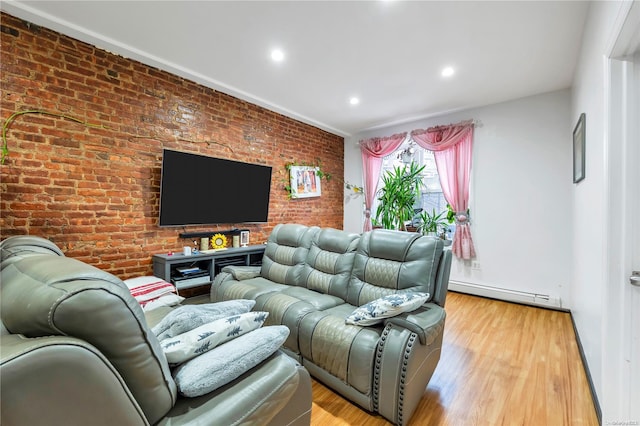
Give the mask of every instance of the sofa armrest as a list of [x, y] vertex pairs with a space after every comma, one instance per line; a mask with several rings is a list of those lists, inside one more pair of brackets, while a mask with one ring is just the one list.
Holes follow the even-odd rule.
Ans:
[[417, 310], [385, 320], [385, 325], [376, 354], [376, 366], [373, 397], [374, 410], [397, 425], [406, 425], [413, 414], [440, 359], [446, 313], [441, 307], [433, 303], [427, 303]]
[[215, 276], [211, 286], [210, 297], [211, 302], [217, 302], [230, 299], [230, 298], [235, 299], [244, 298], [241, 296], [235, 295], [229, 298], [225, 298], [224, 289], [226, 284], [232, 284], [235, 282], [245, 281], [260, 276], [261, 266], [252, 266], [230, 265], [222, 268]]
[[116, 424], [149, 425], [140, 407], [119, 374], [108, 360], [95, 347], [80, 339], [61, 336], [29, 338], [16, 334], [0, 335], [1, 356], [0, 361], [0, 378], [3, 388], [0, 413], [0, 424], [25, 424], [32, 425], [73, 424], [110, 425]]
[[385, 320], [385, 325], [392, 324], [409, 330], [417, 334], [419, 340], [422, 345], [429, 345], [443, 332], [446, 315], [445, 310], [439, 306], [433, 303], [427, 303], [417, 310], [394, 317]]
[[207, 394], [193, 398], [179, 397], [176, 404], [156, 426], [201, 425], [231, 425], [246, 424], [302, 426], [310, 424], [311, 409], [312, 405], [311, 380], [307, 371], [293, 359], [279, 351], [232, 382]]
[[231, 265], [223, 267], [221, 271], [222, 272], [230, 273], [234, 280], [240, 281], [258, 277], [260, 276], [261, 266], [249, 266]]

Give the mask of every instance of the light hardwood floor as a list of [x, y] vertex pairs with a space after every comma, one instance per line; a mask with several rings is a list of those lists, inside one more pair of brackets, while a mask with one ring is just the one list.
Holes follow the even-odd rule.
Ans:
[[[598, 423], [585, 372], [580, 357], [571, 319], [568, 313], [514, 304], [450, 292], [446, 302], [447, 317], [441, 359], [420, 403], [409, 424], [414, 426], [423, 425], [597, 425]], [[371, 426], [391, 424], [379, 416], [373, 416], [336, 394], [318, 382], [313, 381], [312, 426], [364, 425]]]

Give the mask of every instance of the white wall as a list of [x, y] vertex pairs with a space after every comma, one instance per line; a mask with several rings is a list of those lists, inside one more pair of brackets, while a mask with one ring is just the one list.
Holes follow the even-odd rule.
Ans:
[[[608, 139], [608, 56], [630, 7], [630, 1], [591, 2], [572, 89], [469, 110], [359, 134], [345, 141], [345, 177], [349, 182], [361, 184], [361, 161], [356, 142], [364, 138], [390, 135], [394, 133], [472, 118], [482, 121], [484, 126], [476, 129], [471, 193], [472, 229], [481, 270], [475, 272], [462, 262], [453, 264], [451, 279], [520, 290], [558, 295], [572, 312], [602, 413], [603, 423], [628, 420], [619, 416], [616, 401], [630, 397], [618, 387], [612, 375], [620, 366], [605, 365], [609, 351], [619, 350], [607, 347], [613, 308], [607, 305], [607, 234], [614, 224], [607, 223], [610, 213], [607, 209], [609, 173], [607, 168], [609, 151], [617, 141]], [[586, 116], [586, 179], [576, 185], [572, 185], [571, 134], [579, 115], [584, 112]], [[345, 229], [355, 232], [361, 231], [362, 206], [353, 202], [345, 204]], [[523, 188], [522, 193], [509, 195], [517, 188]]]
[[[601, 405], [604, 422], [629, 420], [615, 417], [612, 410], [616, 401], [629, 395], [616, 394], [615, 386], [609, 386], [617, 366], [605, 365], [603, 359], [607, 350], [617, 350], [604, 345], [608, 331], [602, 326], [607, 323], [607, 233], [610, 226], [607, 207], [608, 159], [609, 144], [620, 141], [608, 141], [608, 87], [609, 81], [607, 57], [618, 34], [624, 17], [629, 5], [622, 2], [593, 2], [588, 14], [580, 56], [574, 79], [572, 95], [571, 118], [575, 121], [582, 112], [586, 113], [586, 178], [572, 189], [573, 208], [570, 219], [573, 230], [573, 250], [571, 296], [572, 311], [596, 392]], [[605, 395], [604, 388], [614, 391]]]
[[[388, 136], [395, 133], [468, 119], [480, 120], [483, 126], [475, 128], [470, 205], [473, 237], [480, 269], [472, 269], [470, 262], [454, 260], [451, 273], [451, 281], [547, 295], [562, 301], [562, 306], [569, 307], [569, 287], [571, 280], [571, 266], [572, 228], [571, 224], [572, 154], [570, 104], [570, 91], [564, 90], [463, 111], [359, 134], [345, 141], [345, 180], [362, 185], [362, 163], [357, 141], [376, 136]], [[344, 229], [353, 232], [360, 232], [362, 228], [362, 197], [345, 203]]]

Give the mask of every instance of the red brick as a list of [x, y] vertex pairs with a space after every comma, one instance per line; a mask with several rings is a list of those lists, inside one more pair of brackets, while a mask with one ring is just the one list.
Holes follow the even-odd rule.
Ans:
[[[82, 124], [55, 117], [29, 114], [14, 120], [8, 133], [9, 157], [0, 170], [2, 217], [0, 221], [0, 238], [26, 233], [48, 237], [69, 255], [124, 278], [150, 274], [152, 254], [178, 250], [185, 242], [178, 237], [183, 228], [158, 228], [160, 173], [163, 147], [212, 156], [273, 166], [273, 174], [269, 222], [265, 224], [240, 226], [250, 229], [252, 243], [263, 243], [277, 222], [290, 222], [341, 228], [343, 209], [343, 138], [168, 73], [96, 48], [44, 28], [29, 29], [23, 21], [2, 13], [2, 23], [10, 31], [0, 34], [1, 92], [0, 105], [5, 119], [11, 112], [28, 109], [42, 109], [53, 113], [69, 115], [88, 122], [107, 125], [109, 129], [90, 129]], [[289, 200], [283, 186], [287, 179], [285, 165], [291, 162], [315, 164], [317, 160], [334, 179], [322, 182], [323, 197], [303, 200]], [[191, 226], [186, 231], [210, 231], [215, 227]], [[236, 224], [223, 225], [219, 229], [230, 228]]]

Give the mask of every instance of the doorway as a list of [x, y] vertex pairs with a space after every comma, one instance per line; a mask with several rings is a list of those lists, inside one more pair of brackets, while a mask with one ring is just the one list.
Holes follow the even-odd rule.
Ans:
[[603, 369], [609, 377], [605, 382], [603, 395], [605, 411], [603, 415], [605, 421], [640, 421], [640, 407], [637, 403], [640, 399], [640, 287], [631, 284], [632, 271], [640, 271], [640, 186], [640, 126], [638, 118], [640, 113], [640, 4], [634, 1], [609, 56], [609, 91], [607, 159], [608, 222], [610, 231], [607, 238], [607, 277], [605, 329], [609, 331], [603, 340], [605, 347], [603, 351]]

